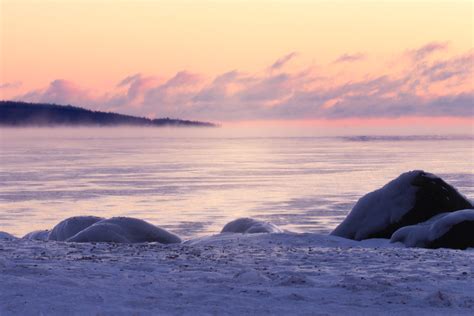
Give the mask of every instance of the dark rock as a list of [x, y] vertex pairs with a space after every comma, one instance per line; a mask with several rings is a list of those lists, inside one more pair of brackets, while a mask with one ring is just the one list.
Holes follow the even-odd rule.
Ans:
[[401, 228], [394, 233], [391, 238], [391, 242], [401, 242], [409, 247], [438, 248], [467, 249], [465, 248], [474, 247], [474, 209], [467, 209], [454, 212], [441, 214], [433, 218], [426, 222]]
[[448, 184], [439, 177], [423, 171], [411, 171], [401, 175], [381, 188], [366, 195], [359, 200], [346, 218], [331, 234], [346, 238], [358, 240], [373, 238], [390, 238], [395, 231], [402, 227], [423, 222], [441, 213], [473, 208], [472, 204], [452, 186]]
[[427, 245], [427, 248], [446, 248], [459, 249], [474, 248], [474, 219], [464, 221], [452, 226], [451, 227], [448, 232], [436, 239], [434, 241]]

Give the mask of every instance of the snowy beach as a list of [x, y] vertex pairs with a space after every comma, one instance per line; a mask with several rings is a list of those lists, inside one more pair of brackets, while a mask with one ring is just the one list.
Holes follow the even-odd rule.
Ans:
[[402, 248], [401, 244], [389, 244], [387, 240], [368, 240], [359, 242], [326, 235], [281, 233], [247, 235], [227, 234], [187, 241], [183, 244], [162, 245], [157, 243], [138, 244], [74, 243], [31, 241], [24, 240], [0, 241], [0, 315], [20, 314], [25, 315], [104, 314], [108, 315], [127, 314], [247, 315], [268, 314], [307, 315], [359, 314], [442, 315], [472, 315], [474, 308], [474, 253], [472, 249], [464, 250]]
[[[0, 315], [128, 314], [151, 315], [245, 315], [268, 314], [307, 315], [387, 314], [472, 315], [474, 311], [474, 254], [470, 226], [465, 230], [462, 225], [472, 225], [474, 213], [470, 199], [473, 195], [471, 163], [465, 154], [471, 150], [471, 138], [322, 138], [182, 139], [150, 135], [142, 140], [138, 137], [90, 136], [78, 132], [51, 140], [39, 137], [37, 141], [16, 135], [4, 144], [0, 182], [0, 230], [16, 236], [7, 240], [8, 234], [0, 234]], [[446, 183], [434, 175], [412, 170], [414, 160], [419, 161], [430, 171], [443, 178]], [[231, 222], [241, 217], [251, 217], [257, 221]], [[443, 248], [437, 249], [405, 248], [408, 246]], [[75, 219], [69, 216], [92, 215]]]

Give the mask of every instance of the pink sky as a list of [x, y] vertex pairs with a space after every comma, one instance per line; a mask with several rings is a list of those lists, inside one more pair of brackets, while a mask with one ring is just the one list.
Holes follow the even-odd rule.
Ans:
[[5, 0], [1, 3], [1, 47], [0, 97], [4, 99], [71, 104], [89, 108], [152, 117], [170, 116], [191, 119], [202, 119], [228, 123], [291, 121], [303, 124], [326, 121], [344, 124], [376, 124], [389, 121], [396, 125], [403, 119], [412, 124], [434, 121], [447, 126], [452, 121], [472, 129], [474, 88], [473, 69], [473, 10], [471, 1], [324, 1], [99, 1], [79, 0], [65, 1]]

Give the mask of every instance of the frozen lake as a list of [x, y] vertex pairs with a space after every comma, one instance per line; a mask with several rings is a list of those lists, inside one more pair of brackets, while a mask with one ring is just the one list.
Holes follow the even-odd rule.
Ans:
[[271, 221], [285, 229], [298, 232], [328, 232], [343, 219], [360, 196], [383, 185], [403, 172], [415, 169], [422, 169], [439, 175], [470, 198], [474, 198], [474, 140], [468, 137], [259, 137], [216, 135], [216, 128], [208, 131], [157, 129], [150, 128], [140, 129], [30, 129], [26, 130], [0, 129], [0, 230], [20, 236], [32, 230], [50, 228], [64, 218], [75, 215], [128, 216], [140, 218], [172, 231], [185, 239], [219, 232], [225, 223], [238, 217], [251, 217]]

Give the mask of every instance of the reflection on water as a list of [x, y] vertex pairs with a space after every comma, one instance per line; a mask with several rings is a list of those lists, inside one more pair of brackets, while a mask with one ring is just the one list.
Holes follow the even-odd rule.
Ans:
[[61, 130], [20, 132], [13, 130], [2, 130], [0, 138], [0, 229], [19, 235], [35, 229], [50, 228], [60, 220], [73, 215], [128, 216], [141, 218], [173, 231], [185, 238], [218, 232], [226, 222], [238, 217], [249, 216], [271, 221], [284, 228], [295, 231], [327, 232], [342, 220], [360, 196], [381, 186], [402, 172], [414, 169], [423, 169], [438, 174], [457, 187], [470, 198], [474, 197], [473, 142], [468, 138], [356, 138], [314, 138], [262, 138], [190, 137], [165, 134], [159, 129], [144, 129], [131, 132], [115, 129], [103, 129], [94, 133], [78, 130], [65, 133]]

